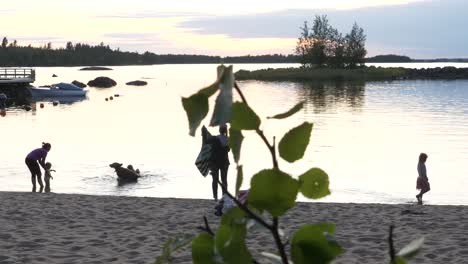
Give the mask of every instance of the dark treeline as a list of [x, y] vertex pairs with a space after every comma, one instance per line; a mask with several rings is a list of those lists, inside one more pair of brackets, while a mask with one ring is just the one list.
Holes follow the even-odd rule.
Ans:
[[64, 48], [53, 48], [52, 43], [48, 43], [41, 47], [23, 46], [19, 45], [16, 40], [10, 43], [5, 36], [0, 47], [0, 67], [13, 66], [69, 66], [128, 65], [172, 64], [209, 63], [294, 63], [299, 61], [298, 57], [294, 55], [283, 55], [279, 54], [269, 55], [227, 57], [183, 54], [179, 55], [171, 54], [162, 55], [146, 52], [141, 54], [136, 52], [125, 52], [118, 49], [112, 49], [103, 43], [94, 46], [88, 44], [68, 42]]
[[[171, 64], [195, 64], [212, 63], [216, 64], [223, 63], [300, 63], [302, 56], [277, 54], [267, 55], [260, 55], [232, 56], [228, 57], [184, 54], [169, 54], [163, 55], [147, 52], [141, 54], [136, 52], [125, 52], [118, 49], [112, 49], [103, 43], [94, 46], [89, 44], [68, 42], [64, 48], [54, 48], [50, 42], [41, 47], [23, 46], [19, 45], [17, 41], [9, 42], [5, 36], [0, 46], [0, 67], [17, 66], [35, 67], [36, 66], [69, 66], [130, 65]], [[468, 62], [468, 59], [447, 59], [415, 60], [406, 56], [392, 55], [380, 55], [369, 58], [365, 58], [365, 62], [375, 63], [390, 62]]]

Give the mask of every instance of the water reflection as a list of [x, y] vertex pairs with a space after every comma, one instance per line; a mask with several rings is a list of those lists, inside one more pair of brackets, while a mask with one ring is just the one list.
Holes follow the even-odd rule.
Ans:
[[319, 113], [342, 106], [350, 107], [352, 111], [361, 111], [365, 101], [365, 82], [309, 82], [299, 84], [301, 89], [298, 88], [299, 98], [306, 101], [306, 105], [312, 106], [314, 113]]

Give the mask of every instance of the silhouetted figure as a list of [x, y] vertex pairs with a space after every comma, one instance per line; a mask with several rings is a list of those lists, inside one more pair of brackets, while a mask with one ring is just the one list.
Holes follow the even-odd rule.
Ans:
[[46, 168], [45, 162], [47, 155], [51, 148], [51, 144], [49, 143], [44, 143], [43, 141], [41, 149], [39, 148], [35, 149], [28, 154], [25, 160], [25, 162], [27, 166], [31, 173], [31, 179], [33, 187], [32, 191], [36, 193], [36, 179], [40, 186], [40, 191], [38, 192], [42, 192], [44, 186], [43, 185], [41, 177], [42, 175], [39, 165], [41, 165], [44, 170], [48, 170]]
[[50, 162], [46, 162], [45, 165], [44, 182], [45, 180], [45, 192], [50, 192], [50, 179], [53, 179], [51, 172], [54, 171], [54, 172], [56, 171], [51, 169], [52, 165]]
[[[230, 162], [229, 161], [228, 153], [230, 150], [228, 141], [228, 137], [227, 126], [224, 124], [219, 126], [219, 131], [220, 135], [216, 136], [209, 136], [206, 127], [202, 126], [202, 136], [204, 141], [212, 146], [211, 151], [211, 165], [212, 185], [213, 197], [217, 202], [218, 198], [218, 186], [219, 176], [221, 173], [221, 182], [225, 187], [227, 191], [227, 187], [228, 189], [227, 175]], [[224, 195], [225, 193], [224, 188], [222, 191]]]
[[6, 114], [6, 103], [7, 97], [4, 93], [0, 93], [0, 116], [4, 117]]
[[422, 204], [423, 193], [424, 194], [431, 190], [430, 189], [430, 185], [428, 180], [426, 168], [425, 163], [428, 157], [428, 155], [422, 152], [419, 156], [419, 161], [417, 167], [418, 175], [416, 189], [421, 191], [420, 192], [416, 197], [418, 201], [418, 204]]

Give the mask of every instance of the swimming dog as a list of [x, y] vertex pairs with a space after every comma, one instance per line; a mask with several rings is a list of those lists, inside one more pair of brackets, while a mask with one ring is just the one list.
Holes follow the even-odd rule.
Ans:
[[130, 164], [127, 168], [121, 166], [124, 164], [115, 162], [109, 165], [112, 168], [114, 168], [116, 173], [118, 177], [118, 181], [131, 182], [135, 182], [140, 176], [139, 170], [133, 170], [133, 168]]

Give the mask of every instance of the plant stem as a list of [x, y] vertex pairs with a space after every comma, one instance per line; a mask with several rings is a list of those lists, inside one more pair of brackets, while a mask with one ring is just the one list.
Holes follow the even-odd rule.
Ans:
[[[218, 184], [220, 184], [227, 195], [243, 210], [251, 217], [268, 229], [270, 230], [274, 237], [276, 245], [281, 256], [283, 264], [289, 264], [288, 258], [285, 249], [278, 231], [278, 217], [273, 217], [273, 224], [271, 225], [267, 223], [261, 218], [254, 214], [248, 207], [241, 203], [234, 197], [228, 192], [224, 185], [223, 185], [218, 180]], [[276, 141], [274, 136], [272, 145], [266, 137], [263, 131], [258, 128], [257, 127], [256, 132], [260, 137], [263, 141], [271, 153], [273, 165], [274, 169], [278, 169], [278, 163], [276, 155]], [[235, 82], [234, 87], [238, 93], [244, 103], [248, 106], [247, 100], [238, 86], [237, 82]]]
[[253, 212], [245, 205], [242, 203], [228, 191], [226, 187], [218, 180], [218, 183], [222, 188], [225, 194], [227, 194], [236, 204], [238, 206], [252, 218], [266, 228], [270, 230], [274, 227], [273, 226], [269, 224], [259, 216], [258, 216]]
[[393, 264], [395, 263], [395, 251], [393, 241], [393, 232], [394, 226], [392, 225], [390, 225], [388, 241], [389, 243], [389, 251], [391, 262]]
[[[258, 128], [257, 127], [256, 132], [259, 135], [266, 145], [270, 152], [272, 157], [273, 167], [277, 169], [278, 168], [278, 164], [276, 156], [275, 145], [275, 138], [273, 138], [273, 144], [270, 144], [270, 143], [264, 134], [264, 132]], [[236, 81], [234, 84], [234, 87], [240, 96], [243, 102], [248, 106], [248, 104], [244, 96], [237, 83]]]
[[289, 263], [287, 255], [285, 251], [284, 245], [281, 240], [281, 238], [278, 231], [278, 217], [273, 217], [273, 229], [271, 230], [275, 240], [275, 242], [279, 251], [283, 264], [287, 264]]
[[289, 264], [289, 263], [285, 249], [278, 231], [278, 217], [274, 217], [273, 220], [273, 224], [271, 225], [267, 223], [267, 222], [250, 210], [247, 206], [243, 204], [235, 197], [230, 193], [228, 191], [222, 183], [218, 180], [218, 184], [221, 186], [224, 191], [237, 205], [238, 206], [252, 218], [266, 228], [273, 234], [278, 250], [280, 253], [282, 260], [283, 264]]

